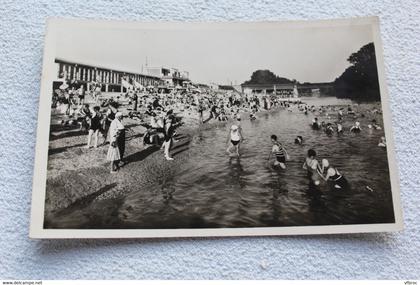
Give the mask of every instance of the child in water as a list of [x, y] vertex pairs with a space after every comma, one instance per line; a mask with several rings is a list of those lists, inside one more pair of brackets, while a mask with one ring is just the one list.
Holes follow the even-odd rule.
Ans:
[[271, 140], [273, 144], [272, 149], [269, 155], [268, 160], [269, 162], [271, 158], [273, 154], [274, 155], [276, 160], [274, 161], [273, 165], [276, 166], [280, 166], [280, 168], [285, 169], [286, 167], [285, 163], [288, 158], [288, 155], [286, 150], [282, 145], [282, 144], [277, 141], [277, 136], [275, 135], [271, 135]]
[[382, 136], [378, 144], [379, 148], [380, 147], [386, 148], [386, 140], [384, 136]]
[[369, 124], [368, 127], [370, 129], [372, 128], [376, 130], [381, 130], [382, 128], [378, 125], [376, 120], [374, 118], [372, 121], [372, 124]]
[[311, 123], [312, 129], [317, 130], [321, 129], [320, 128], [320, 125], [318, 121], [318, 118], [314, 118], [312, 121], [312, 125]]
[[303, 141], [303, 140], [302, 136], [297, 136], [294, 141], [296, 145], [297, 144], [302, 145]]
[[327, 123], [325, 130], [325, 132], [328, 136], [332, 136], [334, 131], [334, 130], [331, 123]]
[[356, 125], [354, 125], [350, 128], [350, 132], [358, 133], [362, 130], [360, 126], [360, 122], [356, 121], [355, 124]]
[[303, 169], [307, 170], [307, 175], [309, 179], [311, 184], [318, 186], [320, 185], [320, 177], [319, 173], [321, 172], [321, 169], [317, 160], [316, 159], [316, 154], [315, 150], [311, 149], [309, 149], [307, 153], [307, 156], [305, 161], [303, 165]]

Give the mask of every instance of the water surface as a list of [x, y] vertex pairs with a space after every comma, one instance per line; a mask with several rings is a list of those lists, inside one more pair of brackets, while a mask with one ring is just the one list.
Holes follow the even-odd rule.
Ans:
[[[123, 198], [95, 201], [59, 217], [61, 227], [86, 228], [177, 228], [289, 226], [357, 224], [393, 222], [392, 200], [386, 151], [377, 146], [380, 137], [384, 135], [383, 130], [371, 130], [366, 128], [373, 115], [358, 119], [365, 128], [361, 134], [352, 134], [347, 131], [354, 121], [353, 117], [346, 117], [343, 125], [346, 131], [342, 136], [328, 136], [322, 132], [311, 130], [309, 124], [314, 116], [318, 116], [321, 120], [335, 122], [335, 113], [331, 112], [329, 120], [325, 115], [313, 114], [306, 115], [297, 111], [280, 110], [272, 113], [259, 116], [256, 121], [242, 121], [242, 127], [246, 140], [242, 147], [242, 157], [233, 158], [226, 155], [226, 142], [229, 125], [216, 127], [199, 133], [193, 137], [182, 163], [175, 170], [171, 176], [147, 189], [135, 189]], [[323, 185], [320, 192], [310, 191], [305, 171], [302, 167], [308, 148], [316, 149], [319, 159], [326, 158], [350, 181], [351, 189], [347, 191], [329, 191]], [[274, 170], [266, 163], [271, 147], [270, 135], [276, 134], [290, 154], [291, 160], [287, 162], [287, 170]], [[346, 105], [351, 102], [328, 98], [311, 98], [307, 100], [309, 105], [332, 104]], [[300, 134], [304, 139], [303, 145], [294, 145], [294, 137]], [[375, 118], [382, 124], [380, 115]], [[360, 110], [369, 107], [365, 105]]]

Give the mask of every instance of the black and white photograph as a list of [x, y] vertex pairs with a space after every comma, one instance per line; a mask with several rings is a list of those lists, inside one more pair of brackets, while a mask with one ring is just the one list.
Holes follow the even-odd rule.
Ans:
[[270, 235], [340, 233], [393, 231], [402, 229], [399, 189], [378, 22], [376, 17], [338, 20], [281, 22], [217, 23], [160, 23], [51, 19], [46, 32], [38, 124], [32, 209], [31, 238], [72, 238]]

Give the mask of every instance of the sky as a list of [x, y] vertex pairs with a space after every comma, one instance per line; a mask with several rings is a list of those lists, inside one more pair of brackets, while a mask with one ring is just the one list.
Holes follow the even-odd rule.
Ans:
[[175, 27], [167, 26], [156, 28], [149, 26], [125, 27], [121, 25], [111, 25], [77, 28], [65, 28], [56, 35], [56, 58], [130, 72], [142, 73], [142, 66], [157, 66], [172, 67], [189, 72], [191, 80], [196, 83], [239, 84], [250, 79], [252, 72], [259, 69], [269, 69], [278, 76], [305, 82], [331, 82], [349, 66], [347, 59], [349, 55], [374, 39], [369, 25], [355, 25], [300, 27], [293, 27], [281, 25], [261, 25], [257, 24], [235, 25], [203, 25], [192, 23]]

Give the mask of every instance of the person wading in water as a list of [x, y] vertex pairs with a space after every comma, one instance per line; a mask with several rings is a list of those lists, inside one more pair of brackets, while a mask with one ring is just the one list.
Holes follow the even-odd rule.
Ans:
[[236, 154], [239, 158], [240, 154], [240, 146], [241, 142], [245, 140], [242, 133], [242, 129], [240, 125], [240, 118], [239, 115], [237, 118], [237, 122], [232, 125], [229, 131], [227, 141], [227, 148], [226, 152], [230, 155], [232, 155], [231, 148], [235, 146], [236, 152]]

